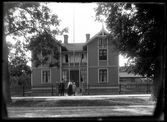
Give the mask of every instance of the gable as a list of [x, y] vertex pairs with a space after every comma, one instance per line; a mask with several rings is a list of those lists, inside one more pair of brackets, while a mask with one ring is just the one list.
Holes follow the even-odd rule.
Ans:
[[104, 37], [108, 35], [109, 34], [104, 28], [103, 26], [100, 32], [99, 32], [87, 41], [83, 46], [85, 46], [91, 42], [95, 40], [96, 37]]

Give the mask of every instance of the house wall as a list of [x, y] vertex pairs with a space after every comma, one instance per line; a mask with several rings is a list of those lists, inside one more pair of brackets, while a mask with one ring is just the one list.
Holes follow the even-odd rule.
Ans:
[[88, 81], [89, 79], [89, 86], [94, 86], [98, 85], [98, 68], [89, 68]]
[[[32, 71], [34, 77], [33, 78], [33, 86], [41, 86], [45, 85], [54, 84], [56, 83], [56, 81], [60, 82], [60, 70], [58, 68], [54, 67], [55, 68], [39, 68], [33, 69], [33, 73]], [[42, 75], [41, 71], [42, 73], [42, 70], [46, 70], [44, 69], [50, 69], [51, 71], [51, 82], [48, 84], [43, 84], [41, 83], [42, 79], [41, 80]]]
[[89, 66], [97, 66], [98, 59], [98, 55], [97, 52], [98, 54], [97, 49], [97, 44], [96, 40], [94, 40], [88, 44], [88, 50], [89, 48], [88, 53], [88, 60], [89, 58], [88, 62]]
[[110, 67], [109, 70], [109, 82], [111, 86], [117, 86], [118, 84], [118, 79], [119, 81], [118, 74], [118, 68], [116, 67]]
[[41, 69], [33, 69], [32, 72], [33, 76], [32, 80], [33, 78], [33, 84], [31, 85], [36, 86], [41, 85]]
[[[88, 77], [90, 89], [92, 87], [118, 87], [119, 78], [118, 69], [119, 65], [118, 63], [119, 59], [118, 54], [112, 52], [112, 48], [114, 48], [110, 46], [112, 45], [108, 45], [108, 54], [107, 52], [108, 56], [107, 59], [109, 60], [105, 61], [99, 61], [98, 57], [99, 55], [97, 38], [95, 38], [95, 39], [91, 41], [88, 45], [88, 60], [89, 58], [88, 64], [88, 68], [89, 72]], [[99, 83], [98, 80], [98, 76], [99, 78], [98, 70], [101, 68], [107, 68], [108, 70], [108, 83]]]
[[[33, 63], [32, 64], [32, 77], [33, 75], [32, 80], [32, 86], [37, 87], [35, 86], [40, 86], [38, 87], [46, 85], [55, 84], [56, 81], [58, 81], [59, 83], [60, 79], [60, 69], [59, 69], [56, 67], [54, 67], [50, 68], [48, 64], [42, 65], [38, 66], [40, 67], [35, 67]], [[41, 83], [42, 79], [41, 80], [42, 76], [42, 72], [41, 74], [42, 70], [46, 70], [44, 69], [49, 69], [51, 72], [51, 82], [47, 84], [43, 84]], [[50, 57], [49, 55], [51, 61], [54, 62], [55, 60], [53, 57], [53, 53]], [[40, 59], [41, 59], [41, 55], [38, 55]]]

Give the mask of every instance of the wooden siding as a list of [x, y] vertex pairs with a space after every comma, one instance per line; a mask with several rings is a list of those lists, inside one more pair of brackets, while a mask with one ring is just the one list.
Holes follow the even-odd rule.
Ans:
[[88, 46], [89, 50], [88, 51], [89, 55], [88, 53], [89, 58], [88, 56], [89, 61], [88, 59], [89, 62], [89, 64], [88, 62], [89, 66], [97, 66], [98, 64], [98, 56], [97, 52], [98, 54], [97, 49], [97, 41], [95, 40], [91, 42], [90, 42]]
[[118, 75], [118, 68], [116, 67], [110, 67], [109, 70], [109, 84], [113, 86], [116, 85], [118, 85], [118, 79], [119, 81], [118, 77], [119, 73]]
[[32, 71], [33, 75], [33, 86], [37, 86], [41, 85], [41, 69], [33, 69], [33, 73]]
[[56, 68], [52, 68], [54, 69], [51, 69], [51, 75], [52, 73], [51, 78], [52, 76], [51, 80], [52, 79], [51, 83], [54, 84], [57, 82], [60, 82], [60, 69]]

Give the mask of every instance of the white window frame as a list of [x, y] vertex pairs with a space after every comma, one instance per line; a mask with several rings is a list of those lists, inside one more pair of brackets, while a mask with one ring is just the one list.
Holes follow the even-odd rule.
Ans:
[[[51, 84], [51, 79], [52, 81], [51, 76], [52, 76], [51, 73], [51, 69], [42, 69], [41, 72], [41, 84]], [[47, 82], [43, 82], [43, 71], [50, 71], [50, 81], [46, 83]]]
[[[108, 73], [109, 75], [108, 68], [99, 68], [98, 71], [98, 82], [99, 84], [104, 83], [104, 84], [109, 82], [108, 76], [109, 77]], [[107, 81], [103, 82], [100, 81], [100, 73], [99, 75], [100, 71], [101, 70], [107, 70]]]
[[[98, 51], [98, 61], [107, 61], [108, 60], [108, 49], [106, 48], [99, 48]], [[107, 54], [106, 54], [107, 56], [106, 60], [100, 60], [100, 55], [99, 54], [100, 50], [104, 50], [105, 49], [107, 53]]]

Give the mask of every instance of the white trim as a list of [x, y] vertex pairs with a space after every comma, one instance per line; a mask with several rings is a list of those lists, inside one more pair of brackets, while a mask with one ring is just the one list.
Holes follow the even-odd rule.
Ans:
[[[48, 69], [50, 68], [48, 67], [43, 67], [35, 68], [36, 67], [32, 68], [32, 70], [39, 69], [37, 70], [42, 69]], [[50, 69], [59, 69], [56, 67], [52, 67]]]
[[89, 89], [118, 89], [120, 87], [117, 86], [113, 87], [115, 86], [111, 87], [102, 87], [98, 86], [100, 87], [89, 87]]
[[[86, 44], [90, 43], [94, 38], [104, 36], [107, 36], [105, 35], [104, 34], [105, 33], [109, 34], [102, 26], [102, 29], [95, 35], [86, 42], [83, 46], [88, 45]], [[104, 35], [98, 35], [101, 33], [103, 33], [103, 34]]]
[[108, 44], [108, 40], [107, 42], [107, 66], [109, 66], [109, 53]]
[[52, 89], [51, 86], [41, 87], [40, 86], [37, 88], [31, 88], [31, 90], [48, 90]]
[[68, 68], [69, 72], [68, 75], [69, 73], [68, 81], [70, 81], [71, 80], [70, 75], [70, 67], [69, 70]]
[[[51, 73], [52, 73], [51, 70], [52, 69], [41, 69], [41, 84], [51, 84], [52, 82], [52, 74]], [[43, 75], [43, 71], [45, 71], [48, 70], [50, 71], [50, 81], [49, 83], [43, 83], [43, 78], [42, 80]]]
[[89, 59], [88, 61], [89, 57], [89, 52], [88, 54], [89, 50], [88, 45], [87, 46], [87, 87], [88, 89], [89, 79], [89, 68], [88, 70], [89, 66]]
[[[115, 65], [106, 66], [108, 65], [104, 66], [90, 66], [80, 67], [76, 67], [79, 69], [80, 68], [84, 68], [82, 69], [86, 68], [85, 69], [89, 67], [90, 68], [106, 68], [110, 67], [113, 68], [117, 68], [119, 66]], [[42, 68], [32, 68], [32, 70], [39, 70], [42, 69], [40, 70], [44, 69], [48, 69], [48, 67], [44, 67]], [[62, 67], [62, 69], [72, 69], [72, 67]], [[49, 69], [59, 69], [56, 67], [52, 67]], [[87, 65], [88, 65], [88, 64], [87, 63]]]
[[[98, 84], [104, 84], [109, 82], [109, 78], [108, 77], [109, 77], [109, 73], [108, 68], [98, 68]], [[106, 82], [100, 82], [99, 79], [99, 70], [102, 70], [105, 69], [103, 70], [107, 69], [107, 80]]]
[[89, 66], [89, 68], [109, 68], [107, 67], [116, 68], [119, 66], [115, 65], [106, 66], [108, 65], [104, 66]]
[[81, 71], [79, 67], [79, 89], [81, 85], [82, 86], [80, 79], [82, 78], [80, 78], [81, 76]]
[[33, 72], [32, 70], [31, 77], [31, 86], [33, 86]]
[[97, 61], [99, 67], [99, 40], [98, 38], [97, 45]]
[[61, 45], [59, 49], [60, 49], [60, 80], [58, 81], [61, 81], [62, 77], [62, 56], [61, 49]]

